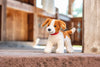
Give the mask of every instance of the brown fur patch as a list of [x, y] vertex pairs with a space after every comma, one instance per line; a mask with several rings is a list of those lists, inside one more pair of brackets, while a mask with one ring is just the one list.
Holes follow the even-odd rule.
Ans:
[[56, 32], [55, 33], [59, 32], [60, 28], [59, 22], [57, 21], [56, 20], [54, 25]]
[[[55, 33], [59, 32], [61, 26], [64, 30], [65, 28], [66, 30], [66, 25], [63, 21], [57, 20], [56, 20], [54, 25], [56, 32]], [[61, 31], [63, 34], [65, 39], [66, 37], [67, 35], [70, 39], [70, 34], [72, 34], [72, 31], [70, 30], [66, 31]], [[61, 25], [61, 24], [62, 24], [63, 25]]]
[[66, 37], [67, 35], [70, 39], [70, 34], [72, 34], [72, 31], [70, 30], [66, 31], [62, 31], [65, 39]]
[[43, 28], [47, 23], [47, 26], [50, 25], [50, 24], [52, 20], [53, 19], [48, 18], [47, 20], [46, 18], [46, 20], [42, 25]]
[[53, 19], [50, 19], [48, 22], [47, 27], [50, 25]]
[[60, 26], [64, 31], [66, 29], [66, 25], [65, 22], [64, 22], [60, 20], [58, 20]]

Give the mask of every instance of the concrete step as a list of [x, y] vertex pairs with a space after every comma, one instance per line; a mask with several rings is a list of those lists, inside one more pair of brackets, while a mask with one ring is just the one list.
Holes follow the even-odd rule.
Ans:
[[42, 52], [44, 51], [40, 50], [0, 50], [0, 67], [100, 67], [100, 56], [99, 54], [95, 55], [97, 54], [92, 54], [76, 53], [67, 53], [61, 54], [51, 53], [47, 54]]

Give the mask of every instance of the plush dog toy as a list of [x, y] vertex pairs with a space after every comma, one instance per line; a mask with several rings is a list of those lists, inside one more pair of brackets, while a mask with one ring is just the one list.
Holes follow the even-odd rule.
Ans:
[[66, 48], [68, 52], [73, 52], [74, 51], [71, 43], [70, 34], [74, 33], [76, 29], [74, 28], [70, 29], [72, 30], [65, 31], [61, 31], [60, 29], [62, 28], [64, 30], [66, 29], [66, 25], [63, 21], [59, 20], [53, 19], [48, 18], [42, 25], [43, 28], [46, 24], [47, 26], [46, 30], [49, 34], [49, 35], [46, 47], [44, 51], [46, 53], [51, 53], [52, 51], [53, 46], [56, 45], [57, 45], [56, 53], [64, 53], [64, 43], [66, 47]]

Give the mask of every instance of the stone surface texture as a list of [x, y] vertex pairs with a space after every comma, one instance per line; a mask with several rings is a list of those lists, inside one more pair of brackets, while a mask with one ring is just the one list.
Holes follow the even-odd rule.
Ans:
[[98, 54], [91, 54], [75, 53], [71, 53], [57, 54], [53, 53], [47, 54], [43, 53], [43, 51], [39, 50], [33, 50], [33, 51], [31, 50], [27, 51], [29, 50], [24, 51], [26, 50], [0, 50], [0, 67], [100, 67], [100, 55]]

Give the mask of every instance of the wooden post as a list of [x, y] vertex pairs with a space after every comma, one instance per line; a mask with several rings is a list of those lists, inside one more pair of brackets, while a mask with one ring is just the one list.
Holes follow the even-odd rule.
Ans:
[[28, 14], [28, 41], [33, 41], [33, 31], [34, 33], [33, 29], [34, 25], [33, 27], [33, 14]]
[[84, 0], [84, 53], [96, 53], [100, 54], [100, 0]]
[[56, 19], [59, 19], [59, 11], [57, 7], [56, 10], [56, 16], [55, 14]]
[[72, 15], [72, 8], [74, 0], [69, 0], [68, 12], [68, 14]]
[[2, 24], [1, 29], [1, 41], [5, 41], [6, 39], [6, 10], [7, 0], [2, 0], [2, 17], [1, 21], [2, 19], [1, 26]]
[[33, 35], [33, 40], [35, 44], [38, 37], [38, 20], [37, 9], [36, 4], [36, 0], [33, 1], [34, 5], [34, 11], [33, 20], [34, 24], [33, 22], [34, 27], [33, 25], [33, 32], [34, 30]]

